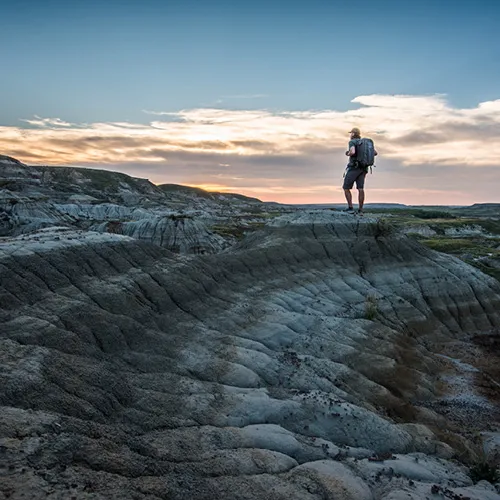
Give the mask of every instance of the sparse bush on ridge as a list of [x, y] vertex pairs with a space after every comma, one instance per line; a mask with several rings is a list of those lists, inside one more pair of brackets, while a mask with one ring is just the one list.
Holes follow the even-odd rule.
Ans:
[[500, 481], [500, 471], [496, 466], [492, 465], [487, 462], [479, 462], [470, 468], [469, 475], [473, 482], [476, 483], [482, 480], [485, 480], [493, 484], [494, 484]]
[[378, 300], [376, 296], [371, 294], [370, 294], [366, 297], [365, 306], [365, 319], [370, 320], [374, 320], [375, 318], [378, 314]]
[[385, 237], [390, 236], [394, 231], [394, 227], [385, 219], [380, 217], [374, 225], [374, 235], [375, 239], [377, 239], [381, 237]]
[[180, 220], [183, 221], [186, 219], [193, 219], [195, 218], [191, 215], [181, 214], [172, 214], [168, 216], [169, 219], [175, 222]]

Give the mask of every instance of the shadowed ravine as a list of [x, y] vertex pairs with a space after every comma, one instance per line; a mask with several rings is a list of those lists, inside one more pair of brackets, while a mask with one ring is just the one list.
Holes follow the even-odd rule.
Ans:
[[472, 485], [465, 465], [478, 459], [479, 449], [470, 434], [494, 429], [499, 407], [466, 378], [462, 369], [481, 357], [481, 346], [472, 337], [497, 336], [500, 325], [500, 285], [496, 280], [452, 257], [432, 251], [374, 219], [357, 219], [327, 211], [305, 211], [281, 217], [218, 255], [176, 255], [161, 247], [124, 236], [70, 230], [59, 232], [57, 241], [50, 231], [14, 237], [0, 247], [0, 387], [2, 453], [8, 464], [0, 489], [5, 498], [236, 499], [430, 499], [432, 484], [474, 499], [500, 499], [491, 484]]

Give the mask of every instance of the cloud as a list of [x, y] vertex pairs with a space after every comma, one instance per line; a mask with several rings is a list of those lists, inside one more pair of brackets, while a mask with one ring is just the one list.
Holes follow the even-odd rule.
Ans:
[[372, 94], [374, 95], [360, 96], [350, 101], [356, 103], [373, 108], [377, 108], [390, 109], [398, 111], [416, 111], [420, 113], [425, 112], [439, 110], [445, 110], [447, 106], [444, 94], [435, 94], [431, 96], [394, 95], [388, 95]]
[[21, 120], [31, 125], [39, 127], [71, 127], [72, 125], [71, 123], [63, 121], [58, 118], [42, 118], [36, 115], [35, 115], [33, 119], [23, 119]]
[[[476, 107], [463, 109], [450, 106], [444, 95], [417, 96], [372, 94], [357, 97], [351, 101], [359, 108], [345, 111], [324, 110], [273, 112], [265, 109], [237, 110], [206, 108], [180, 110], [176, 112], [144, 111], [156, 117], [148, 124], [122, 122], [70, 123], [59, 118], [41, 118], [23, 119], [24, 127], [0, 127], [0, 151], [32, 164], [79, 165], [112, 168], [142, 177], [148, 175], [155, 182], [221, 185], [232, 191], [242, 187], [266, 192], [270, 189], [280, 196], [280, 186], [289, 192], [294, 185], [298, 194], [323, 186], [323, 193], [329, 193], [330, 185], [338, 186], [344, 166], [348, 132], [352, 126], [360, 126], [364, 135], [374, 138], [379, 154], [377, 172], [382, 171], [398, 178], [404, 175], [406, 183], [425, 181], [428, 187], [420, 186], [431, 195], [436, 178], [450, 183], [455, 172], [466, 173], [471, 180], [498, 166], [500, 155], [500, 100], [479, 103]], [[394, 180], [383, 174], [375, 177], [375, 187], [381, 178], [389, 190]], [[420, 174], [428, 171], [427, 179]]]

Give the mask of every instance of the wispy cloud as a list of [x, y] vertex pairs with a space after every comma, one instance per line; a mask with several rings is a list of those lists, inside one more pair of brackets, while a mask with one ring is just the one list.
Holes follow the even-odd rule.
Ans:
[[149, 115], [158, 116], [166, 116], [174, 118], [178, 118], [179, 116], [179, 112], [178, 112], [156, 111], [143, 109], [142, 112]]
[[21, 121], [25, 122], [31, 125], [39, 127], [69, 127], [74, 126], [70, 123], [62, 120], [58, 118], [42, 118], [36, 115], [35, 114], [33, 119], [21, 119]]
[[[374, 139], [380, 152], [379, 165], [386, 165], [385, 171], [404, 172], [407, 179], [419, 177], [412, 167], [433, 167], [432, 176], [442, 176], [445, 168], [448, 184], [456, 168], [464, 170], [498, 167], [500, 155], [500, 99], [481, 103], [476, 107], [463, 109], [450, 106], [444, 95], [420, 96], [374, 94], [356, 97], [352, 102], [361, 106], [357, 109], [345, 111], [328, 110], [274, 113], [268, 110], [234, 110], [207, 108], [181, 110], [176, 112], [144, 111], [158, 118], [145, 125], [125, 122], [103, 122], [86, 124], [70, 123], [58, 118], [42, 118], [38, 116], [23, 120], [29, 127], [0, 127], [0, 150], [28, 163], [106, 166], [123, 167], [135, 175], [143, 176], [145, 172], [152, 172], [152, 181], [175, 182], [189, 184], [225, 184], [232, 192], [241, 187], [234, 179], [248, 179], [247, 192], [254, 187], [263, 193], [270, 190], [279, 195], [281, 186], [290, 191], [294, 185], [297, 193], [331, 183], [332, 164], [342, 169], [349, 131], [352, 126], [360, 126], [363, 134]], [[222, 172], [232, 171], [227, 178], [212, 180]]]

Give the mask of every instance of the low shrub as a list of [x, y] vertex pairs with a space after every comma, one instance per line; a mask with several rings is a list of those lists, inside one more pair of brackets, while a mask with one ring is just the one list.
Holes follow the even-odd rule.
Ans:
[[486, 462], [480, 462], [471, 467], [469, 471], [469, 475], [473, 482], [476, 483], [482, 480], [485, 480], [493, 484], [494, 484], [500, 481], [500, 472], [495, 466], [490, 464]]
[[375, 318], [378, 314], [378, 310], [377, 297], [374, 295], [369, 295], [366, 297], [365, 306], [365, 319], [370, 320], [374, 320]]
[[375, 239], [377, 239], [381, 237], [385, 237], [389, 236], [394, 233], [394, 228], [392, 224], [390, 224], [388, 220], [380, 217], [374, 225], [374, 235]]
[[423, 210], [415, 210], [410, 214], [416, 217], [422, 219], [454, 219], [457, 217], [452, 214], [448, 212], [435, 210], [427, 210], [421, 209]]

